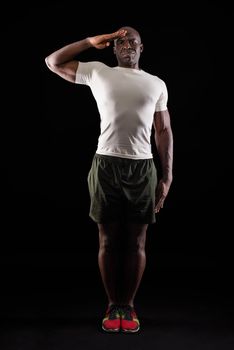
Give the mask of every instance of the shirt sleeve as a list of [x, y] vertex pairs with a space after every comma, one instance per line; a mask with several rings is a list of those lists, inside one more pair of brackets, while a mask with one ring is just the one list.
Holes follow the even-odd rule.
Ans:
[[157, 101], [155, 110], [156, 112], [161, 111], [167, 110], [168, 94], [167, 88], [165, 82], [162, 81], [162, 90], [160, 95]]
[[95, 72], [96, 72], [102, 68], [103, 64], [100, 62], [93, 61], [89, 62], [81, 62], [79, 61], [78, 67], [76, 72], [75, 81], [76, 84], [81, 84], [90, 86], [91, 83]]

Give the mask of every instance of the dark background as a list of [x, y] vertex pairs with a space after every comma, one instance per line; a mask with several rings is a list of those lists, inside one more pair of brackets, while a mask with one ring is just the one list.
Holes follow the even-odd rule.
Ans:
[[[233, 18], [230, 8], [223, 3], [208, 2], [205, 6], [197, 3], [156, 5], [154, 10], [151, 5], [116, 4], [102, 5], [67, 3], [59, 1], [10, 6], [3, 15], [5, 22], [2, 32], [2, 61], [1, 156], [1, 248], [0, 260], [2, 284], [2, 317], [32, 314], [39, 304], [43, 311], [44, 305], [58, 307], [77, 304], [89, 305], [93, 303], [105, 305], [106, 301], [100, 280], [97, 264], [98, 238], [96, 226], [88, 216], [89, 199], [86, 179], [97, 144], [99, 132], [99, 118], [95, 102], [88, 87], [75, 85], [65, 81], [47, 69], [44, 60], [47, 55], [66, 44], [90, 36], [113, 31], [124, 25], [134, 26], [141, 33], [144, 49], [140, 62], [143, 69], [162, 78], [167, 83], [169, 95], [168, 107], [170, 111], [174, 138], [174, 180], [163, 210], [157, 215], [157, 223], [149, 228], [147, 247], [148, 258], [146, 271], [137, 297], [140, 304], [149, 302], [148, 295], [168, 300], [192, 300], [193, 304], [202, 297], [208, 304], [233, 306], [233, 289], [232, 285], [233, 265], [232, 225], [233, 205], [232, 183], [233, 177], [232, 130], [233, 105], [231, 74], [231, 30]], [[117, 65], [111, 49], [99, 50], [92, 49], [81, 54], [80, 60], [100, 60], [110, 65]]]

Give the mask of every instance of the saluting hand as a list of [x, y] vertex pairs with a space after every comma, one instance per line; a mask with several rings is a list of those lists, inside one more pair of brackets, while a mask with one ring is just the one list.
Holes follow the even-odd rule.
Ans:
[[88, 39], [91, 46], [96, 48], [99, 49], [103, 49], [109, 46], [110, 46], [110, 42], [114, 40], [125, 36], [127, 32], [127, 30], [122, 29], [124, 30], [119, 30], [115, 32], [110, 34], [106, 34], [98, 35], [93, 37], [89, 37]]

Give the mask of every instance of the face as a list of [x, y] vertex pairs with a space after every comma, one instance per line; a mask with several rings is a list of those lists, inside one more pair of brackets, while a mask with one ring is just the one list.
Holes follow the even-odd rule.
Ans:
[[143, 49], [143, 44], [141, 43], [141, 39], [139, 34], [137, 31], [130, 27], [124, 27], [120, 29], [126, 29], [127, 31], [126, 35], [123, 37], [119, 38], [114, 41], [114, 52], [116, 56], [119, 66], [126, 67], [133, 67], [138, 68], [138, 64], [141, 53]]

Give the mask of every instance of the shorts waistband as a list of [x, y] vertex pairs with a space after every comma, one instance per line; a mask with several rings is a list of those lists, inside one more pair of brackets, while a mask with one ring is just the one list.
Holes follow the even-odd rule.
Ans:
[[152, 161], [153, 159], [154, 158], [140, 159], [135, 159], [122, 157], [116, 156], [104, 155], [96, 153], [95, 153], [94, 157], [96, 158], [103, 159], [107, 159], [105, 160], [118, 163], [129, 162], [127, 163], [134, 162], [141, 162]]

